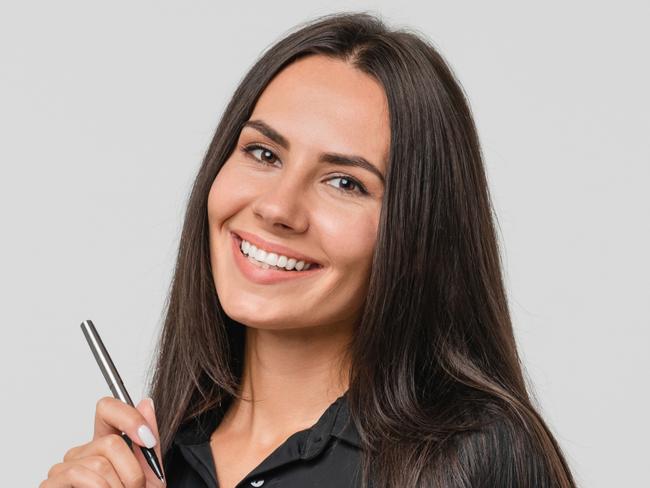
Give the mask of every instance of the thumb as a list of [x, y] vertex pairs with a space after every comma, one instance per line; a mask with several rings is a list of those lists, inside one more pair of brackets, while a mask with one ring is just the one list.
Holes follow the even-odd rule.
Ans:
[[[156, 445], [153, 447], [162, 467], [162, 462], [160, 442], [160, 437], [158, 429], [154, 406], [153, 402], [151, 398], [143, 398], [135, 407], [143, 416], [149, 425], [156, 440]], [[147, 480], [152, 480], [159, 481], [147, 463], [142, 453], [139, 449], [135, 449], [136, 456], [143, 466], [146, 474]], [[148, 482], [146, 486], [151, 486]]]

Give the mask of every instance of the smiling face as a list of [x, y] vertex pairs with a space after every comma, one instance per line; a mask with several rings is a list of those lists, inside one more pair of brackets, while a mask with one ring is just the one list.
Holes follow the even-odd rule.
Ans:
[[[386, 96], [382, 86], [373, 78], [343, 62], [319, 55], [310, 55], [289, 65], [274, 78], [261, 95], [248, 122], [240, 133], [237, 145], [213, 182], [208, 199], [208, 209], [211, 262], [216, 289], [221, 305], [229, 317], [251, 328], [284, 329], [320, 326], [351, 327], [359, 317], [366, 294], [384, 189], [383, 184], [390, 144], [390, 130]], [[241, 238], [266, 251], [273, 251], [287, 268], [282, 255], [313, 263], [306, 271], [263, 269], [241, 253]], [[244, 243], [244, 248], [261, 260], [266, 258]]]

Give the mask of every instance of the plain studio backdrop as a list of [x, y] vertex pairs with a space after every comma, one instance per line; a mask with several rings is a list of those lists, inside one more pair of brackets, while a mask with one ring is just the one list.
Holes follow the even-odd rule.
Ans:
[[541, 411], [564, 450], [580, 487], [648, 486], [648, 407], [650, 270], [649, 261], [650, 94], [648, 2], [547, 2], [534, 4], [490, 2], [215, 2], [179, 0], [175, 2], [3, 1], [0, 5], [0, 303], [0, 361], [2, 401], [2, 486], [34, 487], [70, 447], [90, 441], [96, 400], [110, 393], [78, 326], [83, 319], [94, 320], [135, 402], [142, 397], [171, 275], [190, 186], [221, 115], [237, 83], [262, 52], [295, 25], [316, 15], [345, 10], [366, 10], [378, 13], [392, 26], [410, 26], [425, 35], [449, 62], [467, 93], [479, 131], [497, 217], [507, 287], [517, 341]]

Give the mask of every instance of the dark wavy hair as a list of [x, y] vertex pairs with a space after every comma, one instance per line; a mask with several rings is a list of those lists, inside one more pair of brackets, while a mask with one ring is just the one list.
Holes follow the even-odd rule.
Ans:
[[165, 306], [164, 323], [151, 371], [150, 394], [155, 402], [164, 457], [180, 424], [238, 395], [244, 348], [244, 327], [226, 316], [216, 292], [210, 263], [207, 200], [212, 182], [235, 147], [244, 122], [248, 119], [261, 93], [275, 75], [292, 62], [306, 55], [323, 55], [343, 61], [379, 81], [388, 99], [391, 134], [389, 162], [367, 298], [349, 352], [352, 361], [348, 394], [350, 414], [363, 443], [362, 459], [364, 487], [370, 480], [375, 487], [574, 487], [574, 480], [556, 440], [534, 406], [525, 381], [514, 338], [504, 286], [491, 202], [476, 127], [465, 95], [448, 64], [420, 32], [411, 28], [390, 29], [377, 13], [345, 12], [322, 16], [296, 27], [263, 53], [238, 86], [221, 119], [194, 182], [187, 207], [173, 278]]

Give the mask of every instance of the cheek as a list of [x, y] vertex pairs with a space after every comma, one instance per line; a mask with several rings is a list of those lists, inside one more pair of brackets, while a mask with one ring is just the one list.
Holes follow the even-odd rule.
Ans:
[[378, 223], [378, 215], [374, 212], [369, 212], [367, 208], [360, 212], [350, 211], [336, 215], [323, 215], [319, 220], [319, 228], [321, 229], [322, 241], [331, 260], [336, 263], [349, 274], [367, 274], [372, 261], [372, 257], [376, 242]]
[[224, 187], [221, 176], [223, 171], [217, 175], [217, 176], [213, 182], [208, 195], [207, 207], [209, 222], [211, 229], [219, 222], [223, 220], [224, 208], [224, 204], [226, 204], [228, 200], [224, 196], [222, 189]]
[[245, 179], [238, 175], [232, 166], [227, 161], [221, 169], [213, 182], [209, 193], [207, 202], [209, 222], [211, 227], [220, 227], [223, 222], [242, 208], [249, 199], [250, 187], [242, 184]]

